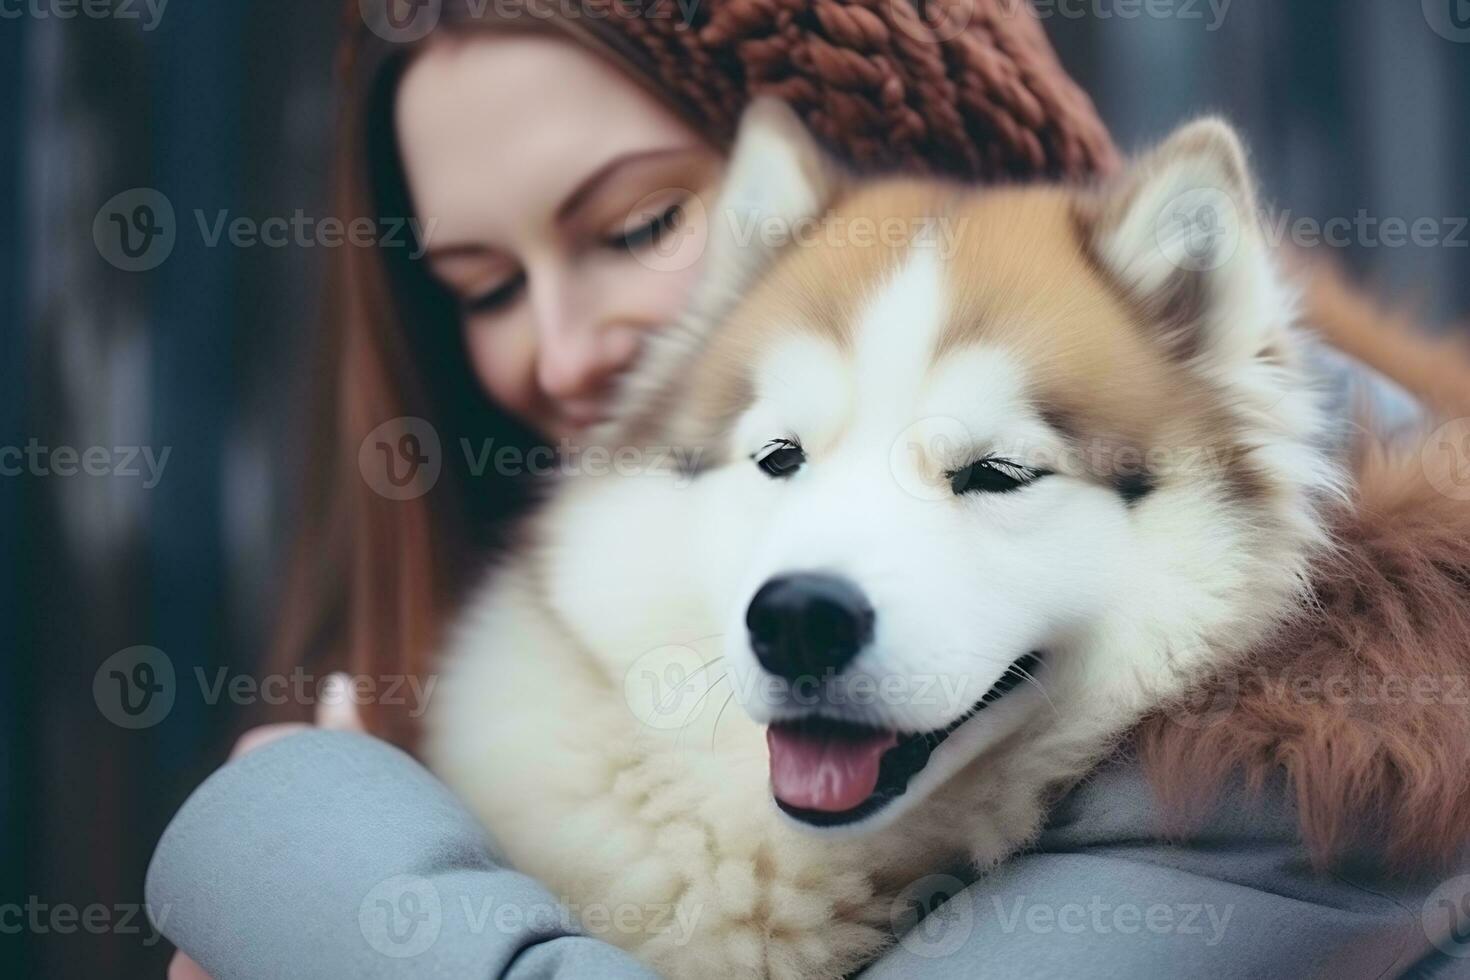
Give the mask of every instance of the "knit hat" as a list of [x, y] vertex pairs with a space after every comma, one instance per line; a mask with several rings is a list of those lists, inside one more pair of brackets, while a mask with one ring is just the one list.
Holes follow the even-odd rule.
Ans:
[[343, 51], [344, 71], [353, 71], [359, 46], [418, 40], [437, 25], [481, 20], [488, 26], [540, 26], [560, 29], [603, 51], [718, 143], [729, 146], [743, 107], [759, 94], [772, 93], [786, 99], [834, 154], [860, 169], [939, 173], [988, 180], [1034, 176], [1081, 176], [1115, 169], [1118, 155], [1089, 98], [1063, 71], [1028, 0], [348, 0], [346, 13], [352, 29]]

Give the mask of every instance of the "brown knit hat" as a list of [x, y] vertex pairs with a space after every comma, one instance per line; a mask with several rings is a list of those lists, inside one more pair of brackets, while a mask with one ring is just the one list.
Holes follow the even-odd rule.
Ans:
[[603, 50], [720, 144], [728, 145], [743, 107], [756, 95], [773, 92], [789, 102], [836, 155], [861, 169], [931, 172], [991, 180], [1032, 176], [1081, 176], [1115, 169], [1118, 155], [1089, 98], [1063, 71], [1028, 0], [347, 0], [346, 16], [352, 28], [343, 53], [345, 71], [353, 71], [362, 43], [382, 45], [417, 40], [438, 25], [482, 21], [493, 25], [557, 27]]

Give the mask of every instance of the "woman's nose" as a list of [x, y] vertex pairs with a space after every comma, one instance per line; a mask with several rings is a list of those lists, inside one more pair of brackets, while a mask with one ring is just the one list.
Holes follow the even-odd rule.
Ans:
[[567, 401], [600, 396], [615, 376], [630, 363], [636, 348], [635, 337], [630, 330], [599, 330], [594, 328], [586, 331], [544, 335], [538, 355], [537, 380], [543, 392], [554, 400]]
[[619, 322], [620, 318], [596, 304], [563, 292], [546, 298], [534, 311], [537, 318], [536, 380], [542, 391], [553, 400], [566, 401], [600, 397], [613, 378], [631, 362], [637, 352], [639, 331], [633, 325]]

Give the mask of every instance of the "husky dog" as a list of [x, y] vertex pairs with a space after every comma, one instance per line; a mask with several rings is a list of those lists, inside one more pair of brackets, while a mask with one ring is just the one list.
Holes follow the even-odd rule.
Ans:
[[919, 877], [960, 864], [986, 869], [1034, 839], [1050, 803], [1098, 764], [1139, 721], [1245, 657], [1306, 604], [1314, 563], [1332, 550], [1326, 513], [1347, 499], [1295, 323], [1295, 294], [1275, 267], [1257, 223], [1254, 184], [1237, 134], [1216, 119], [1190, 123], [1115, 179], [1097, 185], [976, 188], [940, 179], [857, 178], [833, 163], [782, 102], [760, 99], [747, 112], [710, 224], [706, 273], [685, 321], [651, 341], [599, 442], [647, 450], [652, 474], [578, 473], [529, 522], [519, 546], [472, 599], [443, 659], [439, 697], [428, 714], [427, 760], [482, 818], [512, 864], [546, 883], [597, 933], [674, 978], [842, 977], [892, 941], [898, 896]]

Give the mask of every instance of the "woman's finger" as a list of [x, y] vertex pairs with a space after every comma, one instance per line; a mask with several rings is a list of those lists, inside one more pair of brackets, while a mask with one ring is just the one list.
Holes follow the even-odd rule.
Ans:
[[326, 729], [363, 731], [364, 727], [358, 712], [347, 675], [342, 673], [333, 673], [324, 680], [321, 695], [316, 708], [316, 725]]
[[210, 976], [194, 961], [181, 951], [176, 951], [169, 964], [167, 975], [167, 980], [211, 980]]

